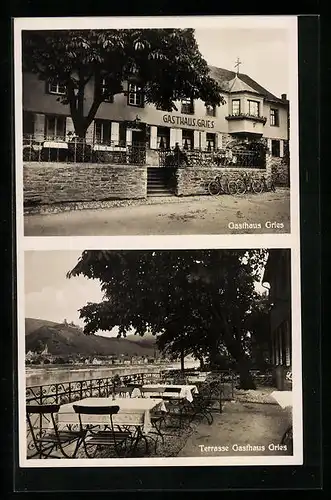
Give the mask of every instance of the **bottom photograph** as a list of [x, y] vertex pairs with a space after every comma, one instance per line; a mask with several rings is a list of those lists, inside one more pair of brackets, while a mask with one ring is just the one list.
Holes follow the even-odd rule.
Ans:
[[38, 461], [42, 467], [52, 460], [58, 465], [62, 458], [74, 466], [81, 460], [88, 465], [99, 459], [139, 461], [170, 457], [209, 459], [213, 458], [293, 456], [291, 289], [291, 253], [289, 249], [260, 249], [167, 250], [86, 250], [26, 251], [24, 257], [24, 302], [25, 330], [19, 339], [19, 356], [25, 364], [20, 383], [20, 450], [27, 466]]

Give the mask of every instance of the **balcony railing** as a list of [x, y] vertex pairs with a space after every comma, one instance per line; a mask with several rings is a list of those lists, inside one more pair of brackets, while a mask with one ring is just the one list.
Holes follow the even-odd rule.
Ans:
[[226, 120], [242, 120], [247, 119], [245, 120], [250, 120], [258, 122], [265, 124], [267, 120], [267, 118], [266, 117], [248, 114], [243, 113], [240, 113], [236, 114], [231, 114], [227, 116], [226, 115]]
[[131, 143], [133, 144], [112, 141], [104, 142], [93, 141], [77, 139], [65, 140], [61, 137], [40, 137], [29, 135], [23, 135], [23, 161], [35, 162], [70, 162], [77, 163], [81, 162], [96, 163], [131, 164], [142, 165], [146, 164], [146, 143]]
[[259, 152], [251, 151], [211, 150], [200, 150], [176, 151], [168, 149], [169, 150], [159, 150], [159, 165], [166, 167], [206, 167], [204, 168], [213, 167], [258, 168], [264, 169], [266, 165], [265, 156]]

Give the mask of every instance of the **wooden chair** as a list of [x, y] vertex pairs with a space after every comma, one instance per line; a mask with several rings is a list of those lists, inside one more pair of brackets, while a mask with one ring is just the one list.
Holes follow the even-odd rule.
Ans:
[[[85, 452], [88, 458], [94, 458], [97, 452], [101, 447], [105, 447], [117, 456], [120, 456], [123, 451], [126, 457], [130, 447], [127, 446], [129, 442], [131, 444], [132, 433], [126, 428], [125, 430], [115, 430], [115, 427], [113, 423], [113, 415], [117, 414], [119, 410], [119, 406], [89, 406], [73, 405], [73, 409], [78, 415], [81, 432], [85, 432], [83, 440], [83, 444]], [[94, 425], [83, 423], [82, 415], [90, 415], [109, 416], [109, 422], [103, 426], [106, 428], [103, 430], [96, 430]], [[88, 447], [95, 447], [93, 454], [89, 451]]]
[[[61, 405], [26, 405], [26, 411], [27, 419], [36, 453], [32, 454], [29, 458], [39, 455], [39, 458], [75, 458], [78, 450], [84, 439], [86, 431], [80, 429], [79, 431], [67, 430], [59, 430], [56, 419], [56, 415], [59, 411]], [[74, 443], [76, 443], [74, 450], [70, 454], [65, 448]], [[60, 451], [62, 456], [52, 454], [55, 451]], [[43, 428], [44, 423], [46, 423], [46, 427]], [[35, 419], [32, 418], [35, 414]]]

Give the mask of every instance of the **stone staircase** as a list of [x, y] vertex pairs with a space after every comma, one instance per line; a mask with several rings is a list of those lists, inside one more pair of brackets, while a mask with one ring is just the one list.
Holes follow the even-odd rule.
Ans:
[[175, 195], [172, 181], [173, 177], [173, 169], [169, 168], [155, 167], [147, 167], [147, 196], [150, 197], [161, 196], [173, 196]]

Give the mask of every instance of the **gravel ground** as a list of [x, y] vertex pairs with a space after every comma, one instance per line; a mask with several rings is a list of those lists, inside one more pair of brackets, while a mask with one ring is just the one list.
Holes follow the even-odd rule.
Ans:
[[79, 236], [146, 235], [237, 234], [276, 233], [286, 233], [290, 231], [290, 189], [279, 189], [274, 193], [249, 194], [241, 196], [232, 196], [228, 195], [214, 196], [178, 197], [160, 197], [141, 200], [120, 200], [101, 203], [71, 204], [34, 208], [24, 215], [25, 236]]

